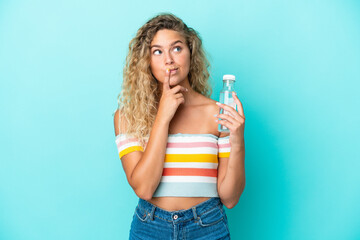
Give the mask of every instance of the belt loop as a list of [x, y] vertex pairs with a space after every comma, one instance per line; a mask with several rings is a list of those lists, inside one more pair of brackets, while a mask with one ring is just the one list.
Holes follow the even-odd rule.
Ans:
[[196, 207], [192, 207], [193, 215], [194, 215], [194, 219], [197, 220], [198, 218], [196, 211]]
[[150, 213], [150, 220], [154, 221], [152, 220], [154, 220], [154, 214], [156, 207], [154, 206], [153, 205]]

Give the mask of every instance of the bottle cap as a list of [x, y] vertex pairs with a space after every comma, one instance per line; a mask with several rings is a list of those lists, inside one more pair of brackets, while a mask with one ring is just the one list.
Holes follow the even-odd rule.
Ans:
[[223, 75], [223, 80], [230, 80], [235, 81], [235, 76], [234, 75], [226, 74], [227, 75]]

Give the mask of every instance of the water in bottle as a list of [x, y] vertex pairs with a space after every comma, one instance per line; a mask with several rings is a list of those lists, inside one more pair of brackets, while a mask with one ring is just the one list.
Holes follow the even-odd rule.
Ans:
[[[230, 106], [237, 110], [236, 104], [233, 98], [232, 93], [234, 90], [235, 75], [224, 75], [223, 78], [223, 87], [220, 93], [220, 100], [219, 102]], [[221, 132], [229, 132], [229, 129], [219, 123], [218, 126], [218, 131]], [[222, 108], [220, 108], [220, 114], [224, 113], [225, 114], [231, 115], [231, 113], [227, 111]]]

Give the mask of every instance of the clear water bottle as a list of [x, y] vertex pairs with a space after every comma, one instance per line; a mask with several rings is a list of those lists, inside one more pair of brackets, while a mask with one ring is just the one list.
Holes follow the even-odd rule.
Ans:
[[[224, 75], [223, 78], [223, 87], [220, 93], [220, 100], [219, 102], [230, 106], [233, 107], [237, 112], [237, 107], [232, 95], [233, 90], [234, 92], [234, 88], [235, 76], [233, 75]], [[229, 132], [229, 129], [226, 127], [220, 124], [218, 124], [218, 131], [221, 132]], [[230, 112], [227, 111], [221, 108], [220, 109], [220, 114], [226, 114], [231, 115]]]

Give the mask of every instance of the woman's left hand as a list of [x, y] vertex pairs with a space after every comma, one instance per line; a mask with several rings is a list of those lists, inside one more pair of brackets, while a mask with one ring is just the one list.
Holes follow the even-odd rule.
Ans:
[[235, 92], [231, 92], [237, 106], [238, 112], [232, 107], [225, 104], [222, 104], [217, 102], [218, 107], [219, 106], [232, 115], [224, 114], [220, 114], [214, 116], [217, 118], [223, 119], [221, 120], [215, 120], [215, 121], [228, 128], [230, 132], [230, 140], [231, 146], [237, 146], [244, 147], [244, 134], [245, 118], [242, 104], [238, 98]]

